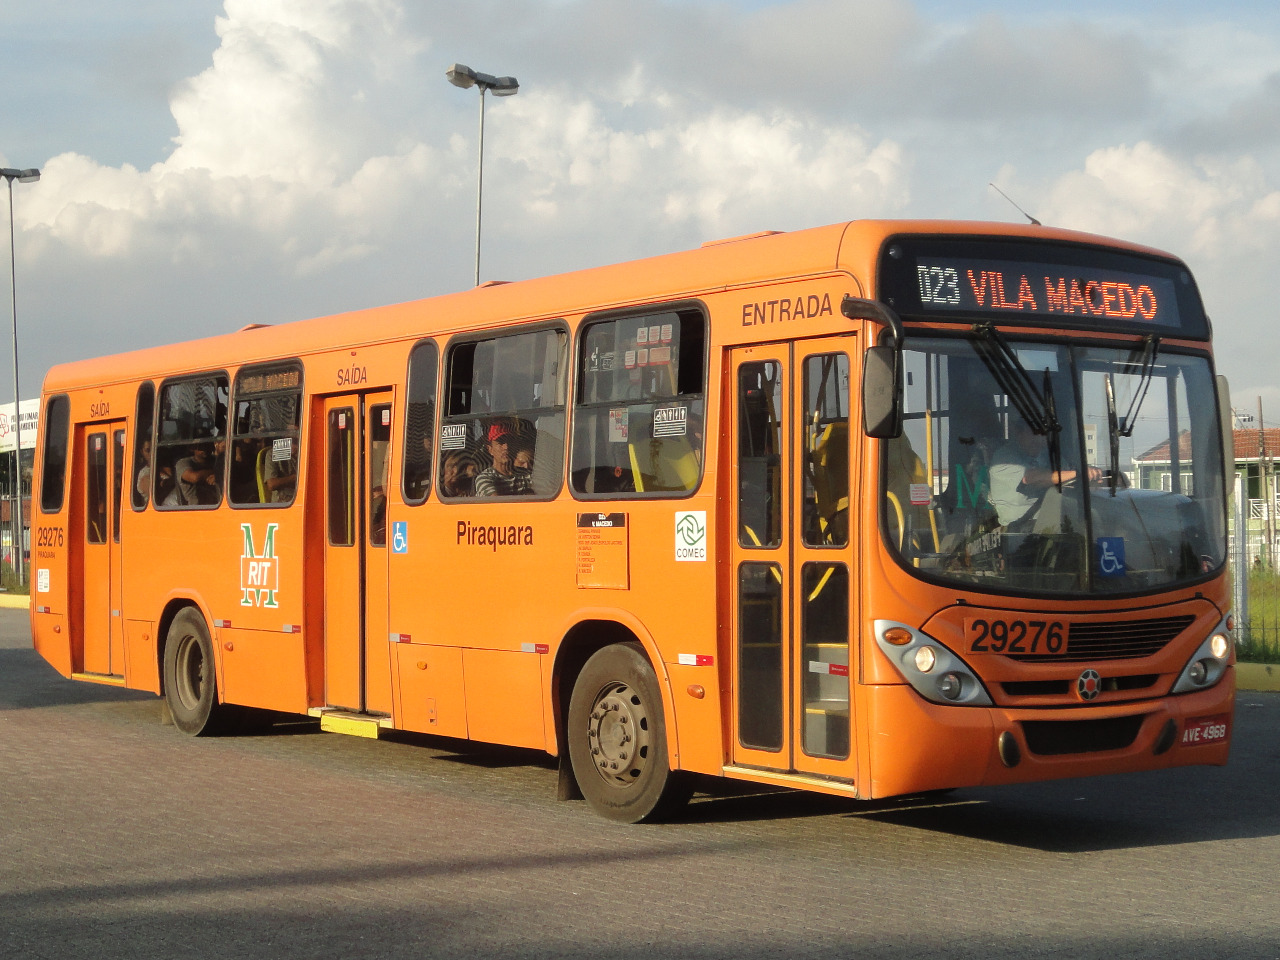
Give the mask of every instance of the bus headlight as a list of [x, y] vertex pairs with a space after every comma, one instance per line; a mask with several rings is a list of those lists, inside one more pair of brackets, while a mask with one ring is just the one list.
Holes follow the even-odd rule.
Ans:
[[1231, 630], [1232, 616], [1228, 614], [1220, 623], [1189, 660], [1172, 689], [1172, 693], [1184, 693], [1207, 688], [1220, 680], [1230, 662], [1234, 644]]
[[874, 624], [877, 645], [917, 693], [933, 703], [981, 706], [990, 706], [993, 702], [979, 679], [961, 659], [933, 638], [904, 624], [895, 621], [877, 620]]
[[1215, 633], [1210, 640], [1210, 651], [1216, 659], [1225, 659], [1231, 642], [1225, 633]]

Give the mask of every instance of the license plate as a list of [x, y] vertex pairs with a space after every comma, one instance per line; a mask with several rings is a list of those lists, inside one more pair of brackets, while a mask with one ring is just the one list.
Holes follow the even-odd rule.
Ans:
[[1229, 731], [1229, 715], [1220, 715], [1219, 716], [1196, 718], [1185, 722], [1181, 743], [1185, 746], [1205, 744], [1219, 742], [1227, 738]]

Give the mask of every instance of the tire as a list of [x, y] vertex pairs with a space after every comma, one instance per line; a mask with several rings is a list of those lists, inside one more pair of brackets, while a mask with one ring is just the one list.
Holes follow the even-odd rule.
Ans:
[[177, 614], [171, 624], [166, 639], [164, 666], [165, 696], [176, 727], [184, 733], [194, 736], [218, 734], [232, 726], [234, 709], [218, 703], [213, 645], [202, 615], [195, 608], [187, 607]]
[[632, 823], [655, 820], [671, 815], [688, 801], [691, 791], [689, 779], [669, 767], [661, 693], [655, 673], [639, 644], [627, 643], [604, 647], [588, 659], [576, 681], [570, 700], [567, 727], [568, 748], [575, 778], [587, 802], [600, 815], [619, 822]]

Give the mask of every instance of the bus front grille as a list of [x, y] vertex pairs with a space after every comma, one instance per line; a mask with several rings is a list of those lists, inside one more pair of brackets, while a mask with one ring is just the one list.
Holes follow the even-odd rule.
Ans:
[[1103, 719], [1072, 721], [1025, 721], [1021, 723], [1028, 750], [1033, 754], [1048, 756], [1097, 752], [1125, 749], [1133, 743], [1144, 720], [1143, 715]]
[[1152, 619], [1098, 622], [1080, 621], [1070, 624], [1065, 654], [1005, 654], [1012, 659], [1024, 662], [1045, 662], [1068, 663], [1143, 658], [1156, 654], [1194, 622], [1194, 615], [1186, 615]]

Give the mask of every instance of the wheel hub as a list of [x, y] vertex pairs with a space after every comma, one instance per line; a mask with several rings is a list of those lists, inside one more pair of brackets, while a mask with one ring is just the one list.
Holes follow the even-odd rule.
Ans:
[[649, 738], [648, 721], [644, 706], [637, 692], [627, 684], [619, 682], [606, 687], [598, 696], [588, 719], [588, 738], [593, 762], [597, 771], [607, 782], [620, 786], [630, 785], [640, 777], [648, 760]]

